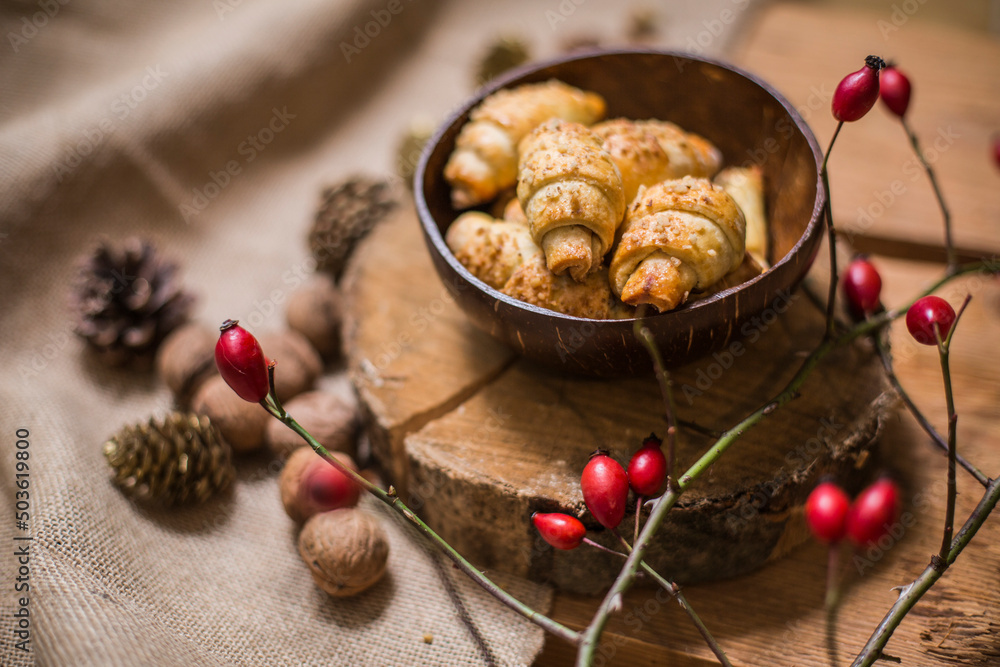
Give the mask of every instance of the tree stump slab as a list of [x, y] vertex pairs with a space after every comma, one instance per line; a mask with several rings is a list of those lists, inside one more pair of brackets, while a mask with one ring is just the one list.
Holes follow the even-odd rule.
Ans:
[[[533, 366], [469, 324], [433, 271], [412, 206], [377, 227], [356, 251], [343, 283], [346, 297], [345, 341], [349, 374], [364, 408], [373, 451], [401, 496], [441, 535], [478, 566], [519, 574], [573, 592], [598, 593], [611, 582], [620, 564], [613, 556], [587, 546], [568, 552], [553, 550], [540, 540], [529, 519], [534, 511], [564, 511], [582, 518], [592, 538], [611, 547], [615, 543], [587, 512], [579, 488], [579, 476], [591, 452], [602, 447], [624, 464], [648, 433], [667, 434], [663, 400], [654, 377], [596, 379], [562, 374]], [[682, 496], [658, 534], [648, 559], [663, 575], [686, 583], [738, 576], [786, 553], [808, 536], [801, 510], [808, 493], [823, 474], [833, 474], [850, 490], [859, 488], [878, 469], [877, 436], [896, 399], [871, 348], [862, 342], [831, 354], [814, 372], [795, 399], [751, 428]], [[671, 372], [681, 427], [676, 451], [679, 475], [715, 442], [715, 434], [732, 425], [779, 392], [824, 333], [823, 313], [800, 291], [785, 296], [742, 328], [731, 347]], [[634, 520], [635, 498], [621, 530], [630, 535]]]

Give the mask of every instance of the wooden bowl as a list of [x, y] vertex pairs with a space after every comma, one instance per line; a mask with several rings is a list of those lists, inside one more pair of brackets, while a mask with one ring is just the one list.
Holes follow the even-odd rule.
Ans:
[[424, 151], [416, 171], [414, 187], [416, 208], [437, 273], [473, 324], [533, 360], [567, 371], [600, 376], [617, 376], [649, 371], [651, 364], [648, 353], [633, 334], [634, 320], [597, 320], [569, 316], [521, 302], [495, 290], [473, 276], [453, 255], [444, 241], [444, 232], [459, 213], [450, 204], [450, 187], [442, 175], [457, 136], [472, 109], [495, 90], [555, 78], [575, 86], [600, 93], [608, 103], [607, 117], [653, 118], [669, 120], [712, 141], [723, 152], [725, 166], [759, 164], [763, 170], [767, 213], [770, 225], [770, 270], [748, 282], [665, 313], [645, 317], [667, 366], [677, 366], [722, 348], [740, 336], [741, 328], [773, 303], [783, 304], [811, 265], [822, 237], [821, 213], [825, 194], [819, 175], [823, 153], [807, 124], [788, 101], [759, 78], [724, 63], [672, 52], [624, 50], [592, 52], [533, 65], [511, 73], [481, 90], [454, 113], [436, 133]]

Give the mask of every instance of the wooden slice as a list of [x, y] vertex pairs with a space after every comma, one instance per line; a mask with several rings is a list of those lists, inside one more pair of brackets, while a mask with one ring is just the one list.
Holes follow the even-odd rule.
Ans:
[[[593, 450], [604, 447], [624, 465], [646, 435], [666, 432], [663, 402], [655, 378], [598, 379], [561, 375], [534, 367], [470, 325], [439, 281], [423, 245], [414, 211], [409, 207], [377, 228], [356, 252], [344, 281], [347, 304], [345, 339], [350, 374], [366, 412], [375, 453], [403, 498], [459, 551], [484, 568], [507, 571], [577, 592], [596, 593], [609, 584], [618, 568], [615, 557], [586, 546], [569, 552], [553, 550], [539, 539], [529, 520], [534, 511], [566, 511], [582, 518], [594, 539], [611, 546], [615, 543], [588, 514], [579, 491], [579, 475]], [[798, 398], [751, 429], [683, 495], [657, 536], [649, 560], [662, 574], [685, 583], [738, 575], [786, 553], [806, 537], [801, 505], [819, 477], [832, 472], [846, 486], [858, 488], [878, 466], [873, 446], [883, 419], [895, 399], [871, 350], [862, 344], [834, 353], [816, 369]], [[801, 291], [777, 298], [772, 308], [750, 321], [730, 347], [671, 373], [680, 419], [686, 423], [679, 435], [677, 462], [681, 473], [714, 442], [713, 434], [733, 424], [781, 390], [823, 334], [823, 316]], [[629, 512], [621, 530], [631, 535], [635, 514]]]

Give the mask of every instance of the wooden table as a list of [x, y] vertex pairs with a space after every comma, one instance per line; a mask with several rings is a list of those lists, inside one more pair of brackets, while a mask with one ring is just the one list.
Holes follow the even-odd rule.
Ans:
[[[1000, 170], [992, 162], [989, 148], [992, 134], [1000, 129], [1000, 45], [981, 36], [928, 24], [915, 12], [907, 13], [867, 14], [795, 5], [773, 5], [760, 12], [728, 58], [766, 79], [798, 106], [824, 146], [836, 127], [829, 110], [831, 93], [844, 74], [858, 69], [869, 52], [897, 61], [915, 87], [908, 119], [922, 139], [952, 210], [956, 243], [968, 253], [995, 256], [1000, 250]], [[881, 254], [874, 259], [884, 278], [883, 302], [898, 305], [940, 275], [941, 265], [911, 258], [941, 255], [942, 224], [929, 183], [916, 167], [900, 123], [883, 108], [876, 108], [861, 121], [844, 127], [830, 162], [834, 215], [838, 228], [853, 237], [855, 245]], [[825, 665], [823, 608], [826, 549], [811, 543], [750, 576], [687, 588], [687, 596], [737, 666]], [[912, 522], [888, 548], [849, 558], [838, 634], [842, 664], [856, 654], [895, 598], [892, 588], [916, 578], [939, 548], [944, 514], [945, 460], [908, 414], [902, 412], [883, 437], [883, 452], [904, 483]], [[1000, 517], [991, 517], [962, 556], [898, 628], [886, 650], [907, 666], [1000, 664]], [[1000, 363], [992, 346], [1000, 333], [1000, 284], [995, 277], [975, 276], [957, 281], [938, 293], [957, 306], [967, 292], [973, 296], [952, 347], [952, 373], [956, 400], [960, 451], [990, 476], [1000, 475]], [[601, 650], [607, 665], [717, 665], [679, 606], [646, 588], [626, 595], [623, 612], [612, 619]], [[946, 430], [945, 405], [936, 350], [912, 343], [899, 322], [892, 329], [898, 375], [917, 404], [940, 430]], [[598, 602], [591, 598], [558, 593], [551, 614], [562, 623], [578, 628], [587, 624]], [[960, 470], [956, 521], [963, 522], [981, 495], [981, 487]], [[537, 665], [571, 664], [576, 651], [557, 639], [549, 639]], [[823, 261], [814, 270], [826, 271]]]

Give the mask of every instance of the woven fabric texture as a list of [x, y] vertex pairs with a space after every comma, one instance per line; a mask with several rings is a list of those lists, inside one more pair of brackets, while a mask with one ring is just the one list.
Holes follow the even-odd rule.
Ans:
[[[199, 297], [193, 316], [208, 325], [230, 317], [251, 323], [258, 334], [283, 328], [283, 301], [312, 267], [305, 239], [322, 187], [358, 171], [392, 178], [396, 142], [414, 116], [437, 122], [474, 90], [474, 61], [498, 34], [520, 34], [545, 58], [573, 40], [621, 44], [628, 30], [630, 7], [610, 2], [446, 2], [434, 0], [181, 0], [23, 0], [0, 7], [0, 294], [0, 331], [5, 363], [0, 366], [0, 663], [54, 665], [433, 665], [529, 665], [541, 649], [544, 633], [494, 601], [434, 553], [389, 511], [370, 499], [362, 505], [385, 524], [392, 542], [388, 574], [375, 588], [353, 599], [333, 600], [316, 587], [296, 551], [295, 527], [281, 509], [277, 486], [278, 463], [263, 455], [240, 459], [233, 492], [191, 509], [153, 510], [134, 505], [111, 485], [100, 445], [121, 426], [166, 413], [172, 405], [168, 390], [149, 372], [109, 369], [93, 359], [73, 332], [66, 299], [76, 259], [98, 237], [144, 236], [180, 265], [183, 284]], [[732, 30], [718, 36], [701, 25], [731, 5], [739, 21], [747, 4], [719, 1], [664, 10], [655, 44], [684, 48], [689, 35], [709, 35], [703, 52], [718, 52]], [[504, 587], [537, 609], [548, 609], [553, 592], [542, 586], [498, 575]], [[15, 523], [17, 454], [26, 451], [29, 511], [23, 528]], [[15, 647], [21, 597], [29, 599], [30, 652]], [[14, 549], [28, 547], [27, 593], [14, 590], [20, 563]], [[335, 372], [322, 380], [337, 390], [351, 390]]]

